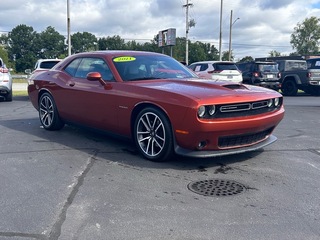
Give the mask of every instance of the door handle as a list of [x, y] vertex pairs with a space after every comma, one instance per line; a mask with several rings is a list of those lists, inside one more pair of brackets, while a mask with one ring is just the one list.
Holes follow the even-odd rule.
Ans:
[[75, 84], [76, 83], [72, 81], [68, 81], [68, 85], [71, 87], [73, 87]]

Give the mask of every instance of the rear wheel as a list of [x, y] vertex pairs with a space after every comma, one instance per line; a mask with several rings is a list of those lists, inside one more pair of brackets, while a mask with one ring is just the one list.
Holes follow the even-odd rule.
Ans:
[[298, 89], [295, 82], [292, 80], [289, 80], [285, 81], [282, 85], [281, 90], [283, 94], [283, 95], [288, 96], [293, 96], [297, 95]]
[[64, 125], [64, 122], [60, 119], [58, 111], [56, 105], [52, 96], [48, 93], [45, 93], [41, 95], [39, 102], [39, 118], [42, 125], [46, 130], [57, 130], [61, 129]]
[[163, 112], [155, 108], [150, 107], [142, 110], [138, 115], [135, 121], [134, 126], [134, 140], [138, 149], [143, 156], [147, 159], [153, 161], [161, 162], [170, 160], [173, 154], [173, 135], [171, 129], [171, 125], [168, 119]]
[[11, 102], [12, 100], [12, 91], [10, 91], [6, 96], [5, 98], [7, 102]]

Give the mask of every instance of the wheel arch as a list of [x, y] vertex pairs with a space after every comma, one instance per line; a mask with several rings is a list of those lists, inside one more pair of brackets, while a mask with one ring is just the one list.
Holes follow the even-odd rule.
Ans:
[[301, 80], [300, 79], [297, 75], [289, 75], [285, 76], [285, 77], [282, 82], [283, 83], [286, 81], [294, 81], [297, 85], [300, 84], [301, 84]]
[[[173, 130], [172, 123], [169, 117], [167, 112], [161, 107], [153, 103], [145, 102], [144, 102], [136, 105], [132, 111], [130, 122], [130, 126], [131, 136], [133, 137], [134, 128], [134, 124], [138, 114], [139, 114], [140, 110], [141, 111], [145, 108], [149, 107], [154, 108], [162, 112], [169, 122], [170, 123], [170, 127], [173, 134]], [[175, 137], [174, 140], [175, 142]], [[173, 135], [174, 137], [174, 134]]]
[[39, 110], [39, 102], [41, 97], [44, 93], [48, 93], [49, 94], [53, 97], [52, 93], [47, 89], [41, 89], [38, 94], [37, 105], [38, 103], [37, 110]]

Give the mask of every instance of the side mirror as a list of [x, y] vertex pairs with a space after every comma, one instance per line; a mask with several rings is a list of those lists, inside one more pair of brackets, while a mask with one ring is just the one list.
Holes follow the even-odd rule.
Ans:
[[87, 80], [92, 81], [99, 81], [103, 87], [104, 86], [107, 84], [103, 81], [101, 74], [98, 72], [89, 72], [87, 75]]
[[31, 69], [26, 69], [25, 72], [27, 74], [31, 74], [32, 70], [31, 72]]

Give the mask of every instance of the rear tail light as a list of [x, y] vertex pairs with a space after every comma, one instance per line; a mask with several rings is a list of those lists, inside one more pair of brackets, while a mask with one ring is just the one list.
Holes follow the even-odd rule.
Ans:
[[260, 73], [258, 72], [254, 72], [253, 75], [255, 77], [260, 77]]
[[1, 68], [0, 66], [0, 72], [3, 73], [8, 73], [8, 69], [4, 68]]

